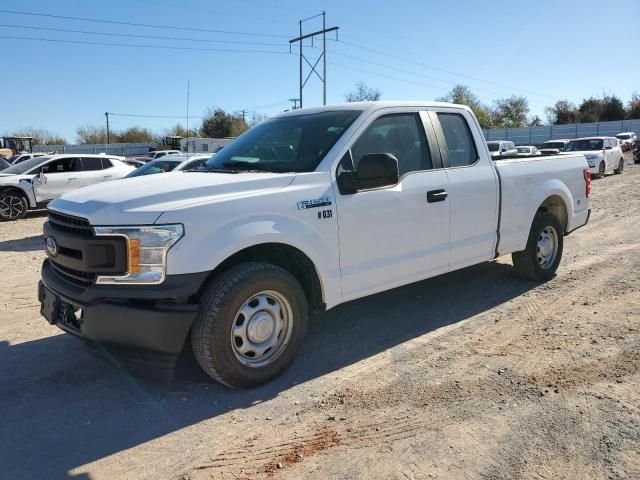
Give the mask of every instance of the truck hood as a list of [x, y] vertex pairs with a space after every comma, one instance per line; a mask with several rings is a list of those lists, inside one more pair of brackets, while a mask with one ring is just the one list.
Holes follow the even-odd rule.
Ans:
[[292, 173], [284, 174], [243, 172], [239, 173], [174, 172], [117, 180], [83, 188], [64, 195], [50, 204], [50, 208], [72, 215], [85, 218], [93, 225], [120, 225], [153, 224], [163, 212], [196, 204], [218, 202], [248, 195], [263, 194], [267, 191], [280, 189], [290, 184], [296, 175]]

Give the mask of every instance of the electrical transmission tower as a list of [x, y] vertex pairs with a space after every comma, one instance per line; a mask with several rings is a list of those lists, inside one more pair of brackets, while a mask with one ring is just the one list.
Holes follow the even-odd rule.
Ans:
[[[326, 105], [327, 77], [326, 44], [326, 34], [335, 30], [337, 36], [338, 26], [326, 28], [326, 12], [323, 11], [322, 13], [299, 21], [299, 36], [289, 41], [290, 47], [295, 43], [299, 43], [299, 108], [303, 107], [303, 89], [307, 83], [312, 74], [316, 74], [323, 84], [323, 105]], [[313, 46], [313, 38], [322, 34], [322, 52], [313, 65], [303, 53], [303, 40], [310, 38]], [[322, 29], [314, 32], [302, 35], [302, 23], [315, 18], [322, 16]], [[310, 68], [309, 72], [303, 82], [303, 73], [304, 69], [303, 60], [307, 63]], [[323, 64], [322, 75], [319, 74], [316, 68], [321, 60], [323, 60]]]

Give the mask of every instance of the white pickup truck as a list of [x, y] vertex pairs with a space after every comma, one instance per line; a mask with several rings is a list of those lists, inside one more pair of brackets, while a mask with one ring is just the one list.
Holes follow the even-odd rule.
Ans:
[[310, 313], [329, 309], [341, 303], [462, 268], [512, 253], [515, 270], [526, 278], [543, 282], [554, 275], [563, 254], [563, 236], [588, 223], [590, 176], [585, 156], [514, 158], [492, 162], [480, 128], [471, 110], [464, 106], [430, 102], [372, 102], [296, 110], [273, 117], [243, 134], [198, 170], [127, 179], [70, 193], [50, 204], [48, 221], [44, 226], [48, 259], [43, 264], [39, 295], [44, 318], [70, 333], [114, 349], [133, 360], [171, 368], [189, 336], [198, 362], [211, 377], [231, 387], [252, 387], [274, 378], [290, 364], [302, 343]]

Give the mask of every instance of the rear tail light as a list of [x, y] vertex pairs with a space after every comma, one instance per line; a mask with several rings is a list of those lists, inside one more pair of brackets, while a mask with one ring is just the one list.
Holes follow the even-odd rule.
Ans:
[[583, 174], [585, 183], [585, 194], [586, 198], [590, 198], [591, 188], [591, 174], [589, 169], [586, 168], [583, 170]]

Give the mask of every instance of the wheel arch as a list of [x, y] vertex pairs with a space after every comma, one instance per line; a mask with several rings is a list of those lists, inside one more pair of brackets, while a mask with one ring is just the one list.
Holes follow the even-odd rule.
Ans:
[[19, 185], [4, 185], [0, 187], [0, 194], [9, 191], [15, 191], [22, 195], [27, 201], [29, 208], [35, 208], [36, 204], [35, 198], [33, 194], [29, 192], [24, 189]]
[[560, 195], [554, 194], [546, 198], [540, 205], [536, 211], [536, 213], [540, 211], [551, 213], [560, 221], [563, 229], [563, 234], [567, 234], [569, 219], [567, 206], [565, 200]]
[[198, 292], [199, 298], [211, 280], [235, 265], [248, 262], [259, 262], [268, 263], [284, 269], [294, 276], [301, 284], [312, 310], [321, 311], [325, 309], [325, 294], [322, 282], [317, 268], [313, 261], [303, 251], [289, 244], [277, 242], [267, 242], [246, 247], [230, 255], [211, 271]]

